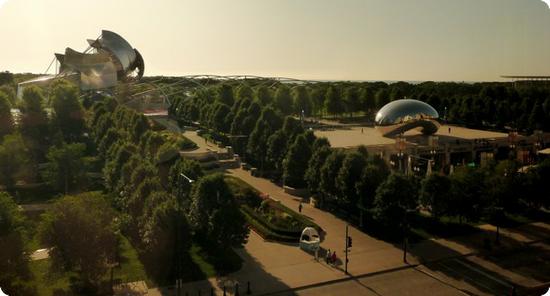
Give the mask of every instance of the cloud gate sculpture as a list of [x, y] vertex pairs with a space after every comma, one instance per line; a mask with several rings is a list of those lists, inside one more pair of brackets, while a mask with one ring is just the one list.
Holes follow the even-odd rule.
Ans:
[[56, 60], [59, 64], [59, 71], [54, 75], [45, 76], [20, 83], [18, 92], [20, 95], [25, 85], [35, 84], [44, 85], [57, 78], [69, 78], [75, 80], [79, 85], [81, 90], [93, 90], [104, 89], [116, 86], [120, 82], [129, 82], [138, 80], [144, 75], [144, 62], [140, 53], [135, 49], [123, 38], [119, 35], [111, 31], [103, 30], [101, 36], [96, 39], [88, 40], [89, 48], [83, 52], [79, 52], [69, 48], [66, 49], [64, 54], [55, 53]]
[[426, 103], [417, 100], [407, 99], [403, 99], [390, 102], [381, 108], [376, 115], [375, 120], [376, 128], [385, 136], [394, 136], [416, 128], [421, 128], [421, 132], [426, 135], [430, 135], [436, 133], [440, 126], [438, 121], [439, 115], [437, 111], [433, 107]]

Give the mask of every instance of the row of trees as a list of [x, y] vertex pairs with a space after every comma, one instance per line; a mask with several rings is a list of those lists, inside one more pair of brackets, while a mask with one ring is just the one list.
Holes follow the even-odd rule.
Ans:
[[429, 211], [434, 218], [438, 219], [442, 217], [457, 217], [461, 221], [474, 221], [484, 220], [498, 225], [503, 222], [504, 213], [522, 214], [532, 210], [538, 210], [542, 207], [549, 207], [550, 203], [546, 195], [547, 186], [545, 182], [550, 176], [550, 161], [545, 161], [528, 171], [519, 173], [519, 163], [511, 160], [507, 160], [482, 168], [460, 167], [450, 176], [433, 174], [422, 179], [412, 176], [406, 176], [398, 174], [391, 174], [386, 179], [379, 183], [374, 192], [371, 206], [367, 210], [371, 217], [385, 225], [391, 227], [400, 226], [407, 211], [417, 211], [419, 207]]
[[[161, 281], [173, 278], [181, 271], [183, 259], [192, 240], [196, 239], [202, 243], [214, 246], [238, 246], [245, 242], [247, 232], [244, 221], [222, 176], [218, 175], [205, 176], [199, 164], [195, 161], [180, 159], [178, 150], [174, 150], [174, 144], [157, 132], [151, 130], [148, 120], [142, 115], [107, 98], [93, 106], [90, 121], [94, 141], [97, 145], [101, 157], [105, 160], [104, 175], [107, 190], [113, 195], [114, 204], [122, 213], [122, 228], [137, 248], [153, 277]], [[230, 218], [235, 223], [222, 223]], [[188, 177], [195, 182], [190, 183]]]
[[[74, 188], [74, 180], [66, 180], [64, 185], [56, 181], [61, 173], [58, 169], [61, 160], [59, 155], [60, 149], [75, 152], [75, 149], [61, 148], [68, 144], [86, 142], [84, 135], [86, 130], [84, 122], [84, 111], [79, 100], [78, 89], [73, 85], [64, 81], [58, 81], [52, 87], [48, 103], [40, 88], [31, 86], [25, 89], [22, 100], [19, 104], [20, 114], [16, 120], [11, 111], [12, 106], [6, 95], [0, 92], [0, 143], [3, 143], [0, 147], [0, 182], [11, 191], [17, 180], [29, 182], [39, 182], [43, 180], [48, 181], [56, 188], [67, 191], [69, 187]], [[87, 150], [85, 145], [77, 149], [78, 158], [82, 158]], [[41, 163], [52, 163], [44, 174], [38, 168]], [[84, 166], [79, 163], [73, 166], [80, 168]], [[83, 174], [75, 174], [75, 178]]]
[[[200, 122], [204, 125], [227, 133], [244, 132], [248, 135], [253, 128], [253, 118], [246, 122], [242, 121], [254, 111], [256, 121], [262, 108], [271, 105], [283, 115], [308, 115], [339, 115], [361, 112], [368, 115], [367, 120], [372, 120], [374, 112], [390, 101], [406, 98], [417, 99], [428, 103], [438, 110], [441, 117], [452, 123], [464, 124], [476, 127], [487, 126], [502, 128], [506, 126], [528, 131], [539, 129], [550, 130], [550, 87], [542, 84], [482, 83], [463, 83], [427, 82], [416, 84], [401, 82], [389, 84], [382, 82], [338, 82], [290, 85], [272, 82], [269, 88], [266, 83], [251, 82], [250, 85], [243, 84], [233, 87], [231, 83], [208, 87], [199, 91], [188, 99], [183, 95], [176, 99], [171, 112], [183, 119]], [[235, 120], [246, 127], [242, 130], [232, 128]], [[259, 104], [248, 109], [254, 101]], [[248, 99], [252, 102], [241, 102], [242, 99]]]

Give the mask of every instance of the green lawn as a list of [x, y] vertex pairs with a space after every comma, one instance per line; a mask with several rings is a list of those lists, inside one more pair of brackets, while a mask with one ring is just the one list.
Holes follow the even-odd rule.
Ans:
[[198, 245], [197, 244], [193, 244], [190, 249], [189, 252], [191, 259], [197, 266], [200, 270], [204, 276], [206, 278], [216, 276], [216, 270], [214, 266], [206, 260], [205, 256], [204, 256], [202, 248]]
[[[143, 265], [139, 259], [137, 252], [126, 238], [121, 236], [120, 266], [114, 269], [114, 278], [119, 279], [123, 282], [132, 282], [136, 281], [145, 280], [149, 287], [156, 285], [148, 278], [145, 269]], [[109, 273], [104, 279], [109, 279], [110, 275]]]
[[[37, 295], [53, 295], [55, 291], [70, 293], [70, 289], [71, 277], [77, 275], [73, 272], [52, 272], [50, 269], [50, 259], [32, 261], [28, 264], [33, 278], [32, 280], [37, 290]], [[148, 278], [144, 268], [138, 257], [136, 250], [131, 245], [125, 237], [121, 237], [121, 263], [119, 267], [115, 268], [113, 273], [114, 279], [118, 279], [123, 282], [129, 282], [145, 280], [149, 288], [155, 284]], [[110, 270], [104, 275], [103, 279], [106, 283], [110, 281]]]
[[53, 295], [55, 291], [68, 291], [70, 283], [70, 276], [75, 274], [67, 273], [55, 273], [50, 270], [50, 259], [45, 259], [43, 260], [31, 261], [29, 264], [29, 268], [33, 277], [33, 281], [38, 295]]

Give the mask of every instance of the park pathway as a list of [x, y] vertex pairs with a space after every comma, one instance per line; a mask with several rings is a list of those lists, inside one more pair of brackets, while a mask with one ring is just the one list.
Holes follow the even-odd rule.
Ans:
[[[403, 253], [401, 245], [396, 246], [369, 236], [350, 225], [349, 228], [349, 234], [353, 240], [353, 246], [348, 256], [349, 260], [348, 271], [351, 275], [358, 275], [406, 266], [403, 260]], [[318, 224], [326, 233], [321, 246], [326, 249], [330, 249], [336, 252], [338, 257], [343, 259], [345, 255], [344, 251], [345, 247], [345, 232], [346, 222], [331, 213], [323, 211], [308, 204], [303, 203], [302, 214]], [[279, 186], [266, 179], [251, 176], [250, 173], [242, 169], [227, 170], [228, 174], [239, 178], [258, 190], [269, 195], [294, 211], [298, 211], [298, 207], [302, 199], [298, 197], [285, 193]], [[408, 263], [418, 263], [417, 259], [409, 255]]]

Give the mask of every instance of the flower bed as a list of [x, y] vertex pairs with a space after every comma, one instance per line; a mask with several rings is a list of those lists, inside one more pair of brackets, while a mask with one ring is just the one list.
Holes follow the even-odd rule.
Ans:
[[313, 227], [320, 231], [320, 227], [302, 215], [295, 212], [278, 202], [272, 199], [266, 194], [262, 194], [245, 182], [237, 178], [227, 176], [226, 181], [231, 189], [235, 197], [241, 206], [241, 211], [244, 215], [249, 225], [261, 236], [265, 239], [288, 242], [298, 242], [302, 231], [305, 227]]

